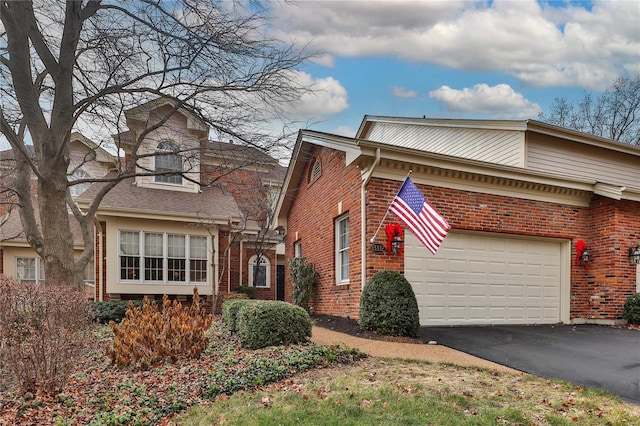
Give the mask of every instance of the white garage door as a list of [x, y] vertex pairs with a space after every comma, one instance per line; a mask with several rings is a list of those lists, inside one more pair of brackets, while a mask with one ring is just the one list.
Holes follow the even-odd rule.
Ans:
[[412, 285], [418, 301], [421, 325], [506, 324], [558, 323], [561, 319], [561, 262], [562, 242], [519, 238], [497, 234], [450, 232], [434, 257], [410, 232], [405, 232], [405, 276]]

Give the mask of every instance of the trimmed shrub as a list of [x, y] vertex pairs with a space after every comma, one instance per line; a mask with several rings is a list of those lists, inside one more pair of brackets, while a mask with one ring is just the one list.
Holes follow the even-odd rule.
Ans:
[[249, 299], [256, 299], [256, 295], [257, 291], [256, 287], [248, 286], [237, 286], [234, 288], [234, 292], [238, 293], [242, 293], [247, 295]]
[[243, 347], [254, 349], [270, 346], [284, 345], [292, 343], [301, 343], [306, 341], [311, 337], [312, 323], [309, 314], [301, 307], [281, 301], [258, 301], [244, 305], [238, 312], [236, 321], [238, 336]]
[[8, 277], [0, 276], [0, 356], [5, 367], [12, 375], [23, 393], [29, 392], [34, 394], [39, 391], [54, 394], [60, 391], [90, 342], [90, 306], [83, 292], [75, 290], [71, 285], [53, 283], [39, 284], [27, 282], [18, 282]]
[[380, 271], [374, 275], [364, 288], [360, 300], [360, 318], [359, 323], [361, 327], [386, 335], [399, 336], [416, 336], [419, 328], [419, 312], [415, 295], [410, 284], [403, 275], [392, 271]]
[[248, 300], [244, 294], [245, 298], [232, 299], [225, 301], [222, 305], [222, 320], [226, 324], [230, 331], [235, 332], [237, 328], [237, 315], [240, 309], [244, 306], [249, 303], [254, 303], [258, 301], [250, 299]]
[[[129, 307], [129, 302], [125, 300], [111, 300], [109, 301], [99, 301], [91, 302], [91, 306], [93, 310], [95, 321], [102, 324], [108, 324], [112, 321], [119, 323], [123, 320]], [[131, 301], [135, 307], [142, 307], [142, 302], [140, 299], [135, 301]]]
[[171, 302], [166, 294], [163, 298], [163, 305], [161, 311], [156, 303], [145, 297], [142, 305], [139, 309], [131, 303], [120, 326], [112, 321], [110, 325], [114, 334], [113, 348], [106, 350], [112, 361], [119, 366], [131, 366], [147, 369], [151, 366], [162, 361], [167, 360], [174, 362], [181, 358], [197, 358], [206, 347], [208, 343], [208, 339], [205, 333], [210, 328], [212, 321], [212, 315], [203, 313], [196, 288], [194, 288], [193, 303], [188, 307], [183, 309], [181, 303], [175, 300]]
[[640, 293], [636, 293], [628, 297], [625, 302], [622, 313], [622, 318], [627, 320], [630, 324], [640, 324]]
[[310, 308], [309, 304], [313, 298], [319, 275], [313, 263], [309, 263], [305, 257], [295, 257], [289, 260], [288, 264], [290, 272], [289, 276], [293, 281], [292, 295], [293, 303], [303, 308], [308, 312]]

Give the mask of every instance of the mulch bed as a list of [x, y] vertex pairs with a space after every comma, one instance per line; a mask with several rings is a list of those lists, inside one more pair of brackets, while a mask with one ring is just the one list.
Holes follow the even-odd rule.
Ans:
[[374, 331], [368, 330], [361, 328], [356, 320], [349, 318], [345, 318], [336, 316], [315, 314], [312, 317], [314, 325], [334, 331], [362, 338], [376, 340], [403, 343], [410, 343], [419, 344], [423, 343], [419, 338], [415, 338], [398, 336], [388, 336], [379, 334]]

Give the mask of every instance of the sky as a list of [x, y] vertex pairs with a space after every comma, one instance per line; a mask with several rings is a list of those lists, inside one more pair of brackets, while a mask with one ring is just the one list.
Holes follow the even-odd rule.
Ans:
[[617, 77], [640, 74], [640, 0], [596, 1], [541, 1], [529, 0], [459, 1], [343, 0], [299, 1], [273, 3], [271, 35], [281, 40], [307, 46], [307, 50], [318, 53], [296, 76], [302, 82], [313, 85], [315, 93], [303, 96], [292, 112], [301, 127], [353, 137], [365, 115], [441, 118], [504, 119], [537, 119], [540, 113], [549, 111], [554, 99], [562, 96], [575, 103], [587, 92], [597, 94], [611, 86]]

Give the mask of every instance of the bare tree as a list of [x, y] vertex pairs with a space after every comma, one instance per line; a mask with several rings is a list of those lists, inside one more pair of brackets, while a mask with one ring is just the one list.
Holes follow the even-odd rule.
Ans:
[[541, 120], [559, 126], [616, 140], [634, 145], [640, 145], [640, 74], [632, 77], [619, 77], [611, 87], [599, 96], [588, 93], [576, 104], [572, 104], [564, 97], [555, 99], [548, 114], [541, 114]]
[[[15, 194], [26, 239], [44, 261], [46, 278], [53, 281], [81, 283], [82, 272], [93, 255], [92, 228], [99, 204], [107, 192], [120, 181], [134, 175], [139, 161], [145, 155], [137, 151], [146, 136], [166, 123], [177, 110], [187, 109], [210, 126], [219, 135], [229, 135], [239, 142], [266, 149], [274, 147], [281, 141], [266, 134], [261, 125], [274, 118], [285, 119], [282, 106], [297, 99], [306, 88], [296, 85], [292, 73], [306, 58], [302, 50], [265, 37], [268, 8], [257, 2], [220, 2], [213, 0], [178, 0], [167, 2], [148, 0], [125, 2], [98, 0], [57, 1], [36, 0], [32, 1], [0, 1], [0, 131], [10, 144], [14, 156], [15, 170], [11, 189]], [[159, 97], [170, 99], [173, 106], [127, 142], [132, 157], [127, 164], [118, 164], [118, 172], [109, 176], [89, 207], [81, 211], [70, 196], [69, 186], [87, 183], [83, 179], [68, 182], [70, 134], [75, 127], [87, 127], [110, 134], [124, 134], [124, 111]], [[81, 256], [74, 261], [71, 227], [67, 207], [81, 226], [85, 246]], [[32, 175], [37, 178], [38, 206], [34, 206], [30, 185]]]

